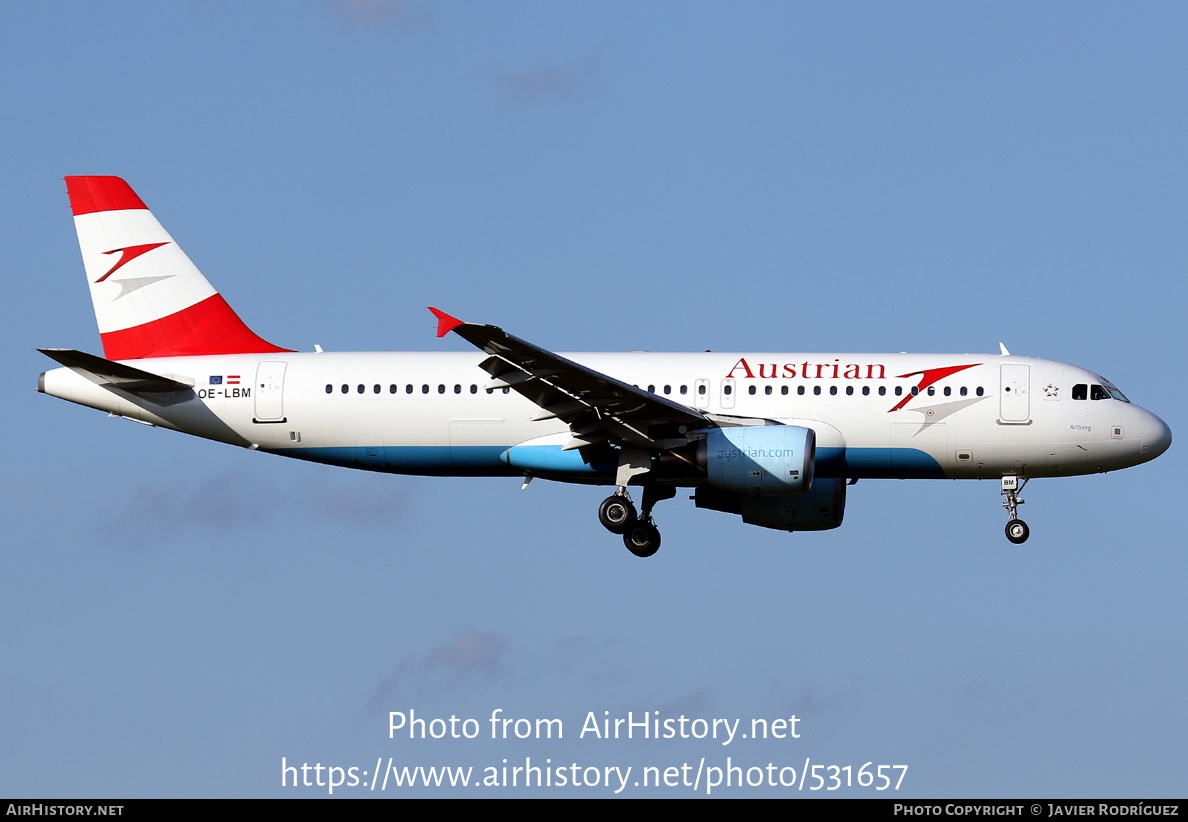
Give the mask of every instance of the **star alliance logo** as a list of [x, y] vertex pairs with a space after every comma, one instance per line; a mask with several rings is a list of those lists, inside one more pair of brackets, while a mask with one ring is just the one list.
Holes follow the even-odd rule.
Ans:
[[1050, 383], [1043, 388], [1046, 397], [1057, 397], [1059, 388]]

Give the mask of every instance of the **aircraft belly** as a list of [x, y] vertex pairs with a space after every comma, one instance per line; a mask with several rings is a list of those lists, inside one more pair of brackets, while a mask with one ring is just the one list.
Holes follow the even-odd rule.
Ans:
[[890, 430], [891, 476], [900, 477], [935, 476], [944, 477], [948, 451], [948, 426], [944, 423], [931, 423], [924, 421], [891, 423]]
[[449, 419], [449, 461], [454, 468], [462, 470], [476, 470], [484, 467], [505, 469], [499, 457], [506, 448], [503, 444], [508, 439], [505, 431], [507, 425], [501, 416], [454, 416]]
[[520, 474], [502, 463], [500, 456], [505, 449], [501, 446], [486, 447], [474, 446], [457, 449], [447, 446], [381, 446], [366, 443], [366, 438], [359, 438], [364, 444], [349, 446], [287, 447], [260, 449], [278, 455], [344, 467], [388, 473], [428, 476], [507, 476]]

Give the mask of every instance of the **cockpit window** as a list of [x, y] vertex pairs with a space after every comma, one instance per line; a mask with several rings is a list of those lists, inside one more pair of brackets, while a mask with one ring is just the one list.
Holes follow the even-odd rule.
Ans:
[[1087, 398], [1088, 384], [1075, 384], [1072, 390], [1071, 398], [1074, 400], [1086, 400]]
[[1101, 384], [1077, 384], [1073, 386], [1071, 397], [1075, 400], [1086, 400], [1086, 389], [1089, 389], [1089, 399], [1095, 400], [1115, 399], [1129, 404], [1129, 399], [1115, 386], [1107, 380], [1099, 377]]
[[1103, 379], [1102, 382], [1104, 387], [1112, 398], [1124, 402], [1128, 403], [1130, 402], [1126, 396], [1115, 386], [1107, 380]]

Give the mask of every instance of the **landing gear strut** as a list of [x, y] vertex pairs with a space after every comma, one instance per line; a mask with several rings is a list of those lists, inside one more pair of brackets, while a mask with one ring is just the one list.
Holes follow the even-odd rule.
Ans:
[[1013, 475], [1003, 476], [1001, 483], [1001, 492], [1005, 499], [1002, 504], [1010, 518], [1005, 529], [1007, 539], [1014, 544], [1021, 544], [1029, 538], [1029, 528], [1025, 522], [1017, 518], [1017, 507], [1025, 502], [1018, 494], [1028, 482], [1027, 478], [1020, 479]]
[[610, 532], [622, 535], [625, 546], [635, 555], [641, 557], [650, 557], [660, 548], [661, 536], [651, 516], [651, 511], [656, 502], [675, 497], [675, 488], [658, 488], [651, 483], [643, 488], [642, 512], [637, 514], [626, 488], [622, 486], [612, 495], [604, 500], [599, 507], [599, 520]]

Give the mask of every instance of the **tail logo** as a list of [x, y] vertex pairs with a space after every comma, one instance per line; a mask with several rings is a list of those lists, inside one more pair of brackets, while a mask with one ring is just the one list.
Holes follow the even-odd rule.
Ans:
[[122, 252], [120, 257], [116, 263], [101, 277], [95, 281], [96, 284], [104, 281], [109, 277], [117, 270], [132, 260], [152, 250], [167, 244], [169, 242], [160, 242], [119, 248], [104, 252], [105, 255], [110, 255], [118, 252]]

